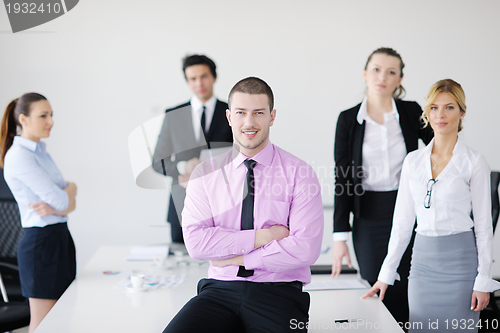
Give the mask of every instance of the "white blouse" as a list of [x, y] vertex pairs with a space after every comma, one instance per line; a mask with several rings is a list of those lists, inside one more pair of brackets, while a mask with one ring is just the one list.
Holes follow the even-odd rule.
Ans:
[[67, 221], [67, 216], [49, 215], [42, 217], [28, 206], [38, 202], [44, 202], [59, 211], [65, 211], [68, 207], [69, 201], [67, 193], [63, 190], [68, 186], [54, 162], [46, 150], [46, 146], [44, 142], [36, 142], [20, 136], [15, 136], [13, 144], [7, 152], [5, 157], [4, 168], [4, 178], [18, 204], [22, 225], [24, 228], [35, 227], [44, 227], [49, 225]]
[[366, 121], [362, 151], [362, 164], [364, 175], [362, 182], [364, 190], [373, 191], [391, 191], [398, 190], [401, 170], [403, 161], [407, 154], [406, 146], [399, 121], [399, 114], [394, 99], [392, 99], [392, 111], [384, 114], [384, 123], [380, 124], [374, 121], [369, 115], [367, 109], [367, 99], [365, 98], [360, 107], [357, 117], [357, 121], [361, 124]]
[[[427, 236], [443, 236], [470, 231], [474, 227], [476, 241], [478, 253], [478, 274], [475, 280], [474, 290], [485, 292], [491, 292], [500, 288], [500, 283], [492, 280], [490, 271], [492, 260], [493, 233], [491, 211], [490, 169], [484, 157], [479, 153], [469, 148], [458, 138], [451, 159], [436, 179], [432, 189], [429, 208], [424, 207], [429, 181], [432, 177], [430, 157], [434, 143], [434, 139], [426, 147], [410, 153], [404, 161], [393, 220], [393, 225], [387, 254], [378, 277], [384, 283], [393, 284], [395, 279], [400, 279], [397, 270], [402, 256], [410, 240], [415, 220], [417, 218], [417, 233]], [[469, 216], [472, 210], [474, 220]]]

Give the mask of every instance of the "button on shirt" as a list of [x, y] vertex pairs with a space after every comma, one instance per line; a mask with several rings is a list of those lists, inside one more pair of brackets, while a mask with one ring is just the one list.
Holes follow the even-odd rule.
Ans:
[[[466, 146], [462, 141], [458, 139], [449, 162], [438, 176], [432, 190], [430, 204], [430, 208], [424, 208], [424, 202], [427, 192], [427, 183], [432, 177], [430, 157], [434, 142], [434, 138], [428, 146], [410, 153], [404, 161], [393, 220], [393, 225], [387, 254], [378, 277], [380, 281], [391, 284], [400, 277], [396, 272], [402, 256], [411, 238], [415, 217], [417, 217], [417, 233], [433, 237], [450, 235], [470, 231], [473, 226], [478, 250], [478, 272], [473, 289], [485, 292], [491, 292], [500, 288], [500, 283], [491, 279], [492, 248], [493, 238], [491, 210], [490, 177], [490, 169], [485, 159], [482, 155]], [[474, 220], [469, 216], [472, 210]]]
[[22, 226], [25, 228], [32, 227], [43, 227], [49, 225], [67, 221], [67, 216], [52, 215], [41, 217], [27, 206], [39, 202], [44, 202], [56, 210], [61, 211], [68, 209], [68, 195], [64, 190], [67, 185], [52, 159], [46, 151], [46, 145], [42, 142], [37, 143], [31, 140], [19, 136], [15, 136], [12, 147], [6, 153], [4, 165], [4, 177], [19, 206]]
[[[229, 281], [244, 280], [256, 282], [281, 282], [300, 281], [304, 283], [310, 283], [311, 275], [309, 266], [315, 262], [319, 256], [322, 238], [324, 221], [320, 187], [315, 172], [308, 164], [269, 142], [263, 150], [251, 158], [258, 163], [254, 169], [255, 185], [254, 230], [241, 230], [241, 214], [244, 185], [247, 169], [242, 161], [249, 158], [238, 152], [234, 147], [228, 153], [217, 156], [198, 165], [192, 174], [189, 182], [183, 213], [183, 230], [186, 247], [193, 258], [204, 260], [218, 260], [243, 255], [246, 270], [254, 270], [254, 275], [246, 278], [237, 276], [239, 266], [214, 267], [210, 266], [208, 274], [210, 278]], [[274, 241], [254, 250], [256, 229], [268, 228], [274, 225], [283, 225], [289, 227], [290, 235], [279, 241]]]
[[364, 175], [362, 182], [364, 189], [370, 191], [390, 191], [397, 190], [399, 185], [399, 180], [403, 161], [407, 153], [404, 139], [399, 121], [399, 115], [393, 98], [392, 101], [392, 111], [384, 114], [384, 123], [380, 124], [374, 121], [369, 115], [367, 109], [367, 99], [365, 98], [358, 113], [357, 121], [361, 124], [366, 121], [363, 145], [362, 150], [362, 160]]

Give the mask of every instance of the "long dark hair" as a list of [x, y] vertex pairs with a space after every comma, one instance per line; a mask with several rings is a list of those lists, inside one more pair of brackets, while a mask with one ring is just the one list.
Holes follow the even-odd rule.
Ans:
[[[378, 54], [383, 54], [394, 57], [398, 58], [400, 61], [400, 76], [402, 79], [403, 75], [403, 69], [405, 65], [400, 54], [398, 52], [391, 48], [387, 47], [382, 47], [372, 52], [368, 58], [364, 69], [366, 70], [369, 63], [373, 55]], [[398, 86], [393, 93], [393, 98], [396, 99], [401, 99], [406, 95], [406, 91], [404, 87], [401, 85]]]
[[43, 100], [47, 100], [43, 95], [36, 93], [26, 93], [19, 98], [12, 101], [8, 104], [0, 125], [0, 147], [1, 151], [0, 162], [0, 167], [3, 168], [5, 156], [7, 152], [10, 148], [17, 133], [17, 128], [22, 126], [19, 122], [19, 116], [22, 114], [29, 117], [31, 110], [31, 103]]

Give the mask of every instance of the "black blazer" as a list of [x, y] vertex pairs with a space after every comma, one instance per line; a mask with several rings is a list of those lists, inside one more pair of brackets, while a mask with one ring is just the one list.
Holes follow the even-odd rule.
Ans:
[[[357, 120], [357, 116], [361, 103], [354, 107], [340, 113], [337, 123], [334, 148], [334, 156], [336, 168], [335, 173], [334, 225], [334, 232], [350, 231], [349, 216], [352, 211], [355, 216], [359, 216], [360, 210], [360, 195], [357, 195], [355, 189], [357, 189], [357, 193], [364, 192], [359, 190], [362, 183], [363, 172], [362, 171], [362, 149], [365, 127], [365, 122], [359, 124]], [[422, 139], [426, 145], [433, 139], [433, 132], [430, 126], [423, 128], [423, 122], [421, 119], [422, 110], [418, 103], [408, 101], [396, 100], [396, 105], [399, 115], [399, 120], [406, 147], [408, 153], [418, 148], [418, 139]]]
[[217, 100], [213, 116], [206, 138], [201, 135], [200, 140], [196, 140], [193, 127], [191, 108], [190, 102], [166, 110], [165, 119], [158, 140], [153, 157], [153, 169], [157, 172], [173, 178], [169, 209], [167, 220], [172, 223], [179, 223], [179, 219], [175, 209], [172, 199], [173, 194], [179, 202], [183, 202], [185, 195], [185, 188], [178, 186], [178, 179], [179, 173], [177, 169], [177, 163], [181, 161], [187, 161], [195, 157], [199, 157], [202, 150], [208, 148], [208, 144], [212, 148], [231, 146], [233, 142], [232, 130], [226, 117], [227, 103]]

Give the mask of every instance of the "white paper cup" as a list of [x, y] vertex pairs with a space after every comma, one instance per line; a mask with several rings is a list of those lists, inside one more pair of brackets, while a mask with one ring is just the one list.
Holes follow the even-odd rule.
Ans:
[[165, 267], [166, 262], [167, 258], [166, 256], [159, 255], [154, 257], [154, 265], [158, 267]]
[[143, 288], [145, 279], [145, 276], [141, 274], [137, 274], [139, 275], [133, 275], [130, 277], [133, 288], [138, 289], [139, 289]]

